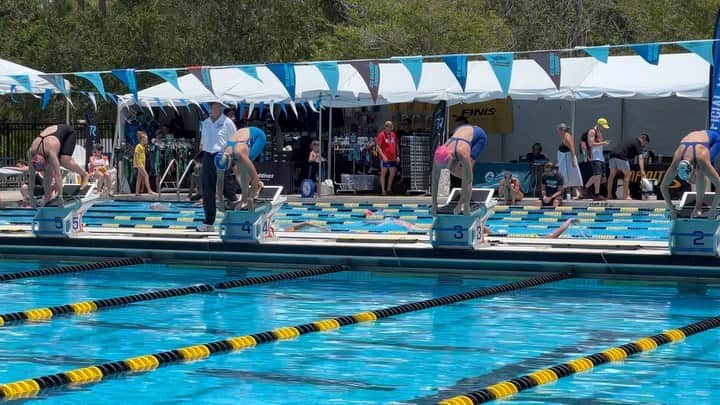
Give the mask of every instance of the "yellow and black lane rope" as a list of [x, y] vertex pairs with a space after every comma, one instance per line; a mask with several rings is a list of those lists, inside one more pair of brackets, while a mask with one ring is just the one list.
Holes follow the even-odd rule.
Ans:
[[368, 322], [401, 314], [499, 294], [561, 280], [573, 277], [568, 273], [553, 273], [519, 281], [406, 304], [378, 310], [363, 312], [352, 315], [320, 320], [310, 323], [288, 327], [202, 344], [182, 348], [64, 372], [0, 385], [0, 398], [13, 399], [34, 396], [43, 389], [58, 388], [72, 384], [84, 384], [97, 382], [106, 377], [128, 372], [133, 373], [152, 371], [160, 366], [185, 361], [201, 360], [214, 354], [225, 353], [253, 347], [257, 345], [281, 340], [292, 339], [304, 334], [329, 330], [357, 323]]
[[34, 277], [54, 275], [79, 272], [118, 267], [140, 264], [144, 263], [144, 258], [136, 257], [116, 259], [101, 262], [80, 264], [65, 266], [52, 267], [34, 270], [0, 274], [0, 281], [7, 281]]
[[128, 305], [138, 302], [155, 300], [194, 294], [211, 292], [217, 289], [226, 289], [278, 281], [294, 279], [338, 272], [344, 270], [344, 265], [328, 265], [326, 266], [318, 266], [289, 272], [225, 281], [213, 286], [209, 284], [202, 284], [186, 287], [158, 290], [145, 293], [75, 303], [50, 307], [39, 308], [4, 314], [0, 314], [0, 326], [19, 324], [30, 321], [48, 321], [56, 315], [76, 315], [89, 313], [99, 310]]
[[622, 361], [632, 355], [653, 350], [662, 345], [673, 342], [678, 342], [688, 337], [720, 326], [720, 315], [676, 329], [666, 331], [656, 335], [645, 337], [629, 343], [545, 369], [540, 370], [524, 376], [492, 385], [480, 390], [453, 397], [439, 402], [443, 405], [463, 405], [480, 404], [508, 397], [537, 386], [549, 383], [570, 375], [590, 370], [596, 366], [611, 362]]

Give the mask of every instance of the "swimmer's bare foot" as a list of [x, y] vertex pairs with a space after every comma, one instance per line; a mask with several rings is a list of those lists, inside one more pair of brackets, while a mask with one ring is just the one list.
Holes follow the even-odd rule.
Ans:
[[634, 199], [631, 197], [626, 197], [625, 200], [626, 200], [630, 201]]

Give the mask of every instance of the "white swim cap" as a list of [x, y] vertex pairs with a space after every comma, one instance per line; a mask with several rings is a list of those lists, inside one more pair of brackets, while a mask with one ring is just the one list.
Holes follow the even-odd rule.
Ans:
[[690, 162], [686, 160], [682, 160], [678, 165], [677, 169], [678, 177], [682, 180], [687, 181], [692, 175], [694, 170], [693, 166]]

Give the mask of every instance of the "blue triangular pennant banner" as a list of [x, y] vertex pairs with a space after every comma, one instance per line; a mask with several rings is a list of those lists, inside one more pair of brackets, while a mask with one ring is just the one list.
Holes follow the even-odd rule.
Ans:
[[514, 55], [513, 53], [492, 53], [483, 55], [488, 61], [494, 72], [502, 90], [504, 95], [508, 95], [512, 75], [512, 71]]
[[16, 103], [15, 104], [20, 102], [19, 100], [15, 99], [14, 95], [16, 91], [17, 85], [13, 84], [10, 87], [10, 98], [12, 103]]
[[180, 99], [179, 101], [179, 105], [184, 106], [189, 113], [191, 110], [189, 103], [187, 99]]
[[82, 93], [86, 95], [93, 105], [96, 112], [98, 111], [97, 102], [94, 92], [87, 92], [83, 91]]
[[443, 57], [443, 60], [453, 74], [455, 76], [464, 93], [467, 79], [467, 69], [468, 59], [466, 55], [453, 55]]
[[283, 63], [277, 64], [268, 64], [267, 67], [279, 80], [283, 85], [287, 91], [290, 97], [290, 99], [294, 101], [295, 97], [295, 92], [296, 82], [294, 66], [293, 64]]
[[152, 69], [148, 71], [148, 72], [153, 74], [161, 78], [173, 86], [177, 90], [182, 93], [182, 91], [179, 86], [177, 72], [175, 69]]
[[211, 114], [211, 110], [209, 104], [206, 102], [202, 102], [201, 105], [206, 112], [209, 117]]
[[96, 72], [81, 72], [74, 75], [87, 80], [93, 84], [95, 88], [104, 100], [107, 100], [104, 85], [102, 78], [100, 74]]
[[68, 90], [65, 85], [65, 81], [62, 75], [38, 75], [42, 78], [50, 83], [64, 95], [69, 98]]
[[159, 97], [157, 97], [156, 96], [155, 101], [163, 113], [164, 114], [167, 116], [167, 113], [165, 112], [163, 103]]
[[529, 57], [533, 60], [544, 70], [554, 83], [556, 88], [559, 89], [561, 80], [561, 60], [559, 55], [557, 52], [545, 51], [529, 52]]
[[638, 45], [631, 45], [630, 48], [632, 49], [647, 62], [653, 65], [657, 65], [659, 61], [660, 45], [658, 44], [642, 44]]
[[245, 109], [245, 102], [243, 101], [242, 100], [239, 104], [238, 108], [237, 115], [238, 120], [242, 120]]
[[416, 90], [418, 89], [422, 74], [423, 62], [423, 57], [404, 57], [399, 59], [400, 61], [408, 71], [412, 77]]
[[599, 46], [595, 47], [585, 47], [581, 49], [589, 55], [593, 57], [597, 60], [603, 63], [607, 63], [609, 56], [609, 46]]
[[32, 93], [32, 87], [30, 77], [29, 75], [10, 75], [9, 77], [15, 81], [21, 86], [29, 92]]
[[337, 62], [322, 62], [315, 64], [318, 69], [325, 80], [329, 88], [330, 93], [333, 98], [337, 96], [339, 80], [339, 70]]
[[688, 42], [679, 42], [678, 45], [696, 54], [701, 57], [710, 64], [713, 65], [713, 41], [690, 41]]
[[258, 81], [262, 83], [262, 81], [259, 77], [257, 71], [257, 67], [255, 66], [237, 66], [237, 68], [251, 77]]
[[216, 92], [214, 92], [210, 70], [208, 67], [187, 67], [188, 71], [194, 75], [214, 96]]
[[42, 105], [42, 110], [44, 111], [49, 103], [50, 100], [52, 95], [52, 89], [45, 89], [43, 96]]
[[131, 92], [136, 103], [139, 105], [138, 94], [135, 72], [135, 69], [112, 69], [112, 74], [125, 84]]
[[106, 94], [111, 101], [115, 104], [117, 105], [118, 104], [118, 100], [116, 95], [113, 93], [108, 92]]
[[265, 103], [261, 101], [258, 105], [257, 109], [258, 111], [258, 119], [261, 120], [263, 119], [264, 109]]
[[286, 104], [285, 102], [281, 102], [280, 104], [280, 108], [281, 110], [285, 115], [285, 117], [288, 117], [287, 108], [286, 109]]

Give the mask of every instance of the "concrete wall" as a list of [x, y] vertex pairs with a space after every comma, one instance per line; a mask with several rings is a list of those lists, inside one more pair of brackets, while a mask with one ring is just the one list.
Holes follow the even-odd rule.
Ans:
[[[598, 117], [608, 118], [611, 128], [605, 131], [606, 138], [611, 142], [611, 147], [629, 138], [638, 136], [642, 132], [648, 133], [651, 137], [650, 149], [657, 154], [669, 155], [674, 151], [681, 137], [692, 130], [706, 128], [707, 102], [674, 97], [660, 99], [644, 100], [628, 100], [605, 98], [577, 101], [575, 105], [575, 115], [574, 132], [578, 143], [581, 134], [593, 125]], [[543, 146], [543, 153], [555, 162], [560, 139], [555, 130], [556, 125], [562, 121], [572, 126], [572, 106], [570, 101], [536, 100], [538, 101], [513, 101], [513, 133], [505, 135], [491, 135], [486, 151], [481, 157], [481, 161], [505, 161], [514, 160], [530, 151], [531, 144], [539, 141]]]

